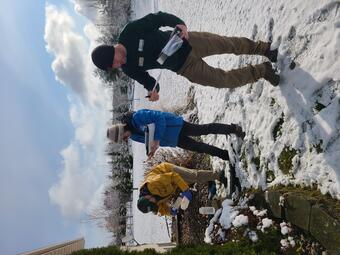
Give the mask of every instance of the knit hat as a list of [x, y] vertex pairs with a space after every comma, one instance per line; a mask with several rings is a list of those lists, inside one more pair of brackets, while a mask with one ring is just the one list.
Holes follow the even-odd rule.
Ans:
[[140, 211], [144, 213], [153, 212], [157, 212], [158, 210], [158, 205], [155, 203], [150, 201], [146, 198], [142, 196], [138, 199], [137, 206]]
[[93, 50], [91, 55], [93, 63], [100, 69], [104, 70], [105, 71], [109, 68], [111, 68], [113, 63], [115, 52], [114, 46], [106, 45], [102, 45], [98, 46]]
[[112, 142], [117, 143], [121, 143], [123, 139], [124, 129], [125, 124], [115, 124], [108, 128], [107, 131], [107, 138], [109, 138]]

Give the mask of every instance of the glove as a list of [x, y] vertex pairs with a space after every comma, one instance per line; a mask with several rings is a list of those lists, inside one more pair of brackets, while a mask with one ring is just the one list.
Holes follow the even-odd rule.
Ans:
[[182, 198], [183, 197], [186, 197], [189, 201], [190, 203], [192, 200], [192, 192], [188, 189], [184, 191], [180, 194]]
[[174, 208], [171, 207], [170, 209], [170, 213], [172, 216], [176, 216], [178, 212], [178, 209]]

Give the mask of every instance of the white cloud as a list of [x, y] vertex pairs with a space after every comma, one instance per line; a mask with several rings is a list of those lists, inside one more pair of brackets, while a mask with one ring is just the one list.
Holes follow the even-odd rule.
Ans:
[[90, 204], [101, 204], [97, 200], [100, 198], [96, 194], [101, 187], [107, 174], [105, 150], [106, 142], [105, 132], [109, 118], [109, 111], [102, 107], [77, 103], [69, 97], [71, 101], [70, 114], [72, 122], [75, 128], [75, 138], [68, 147], [61, 152], [63, 160], [64, 166], [61, 173], [59, 182], [53, 185], [49, 192], [50, 198], [52, 202], [60, 206], [62, 213], [67, 216], [77, 217], [89, 211]]
[[72, 18], [64, 11], [59, 11], [55, 6], [47, 5], [46, 8], [46, 16], [45, 33], [44, 38], [46, 42], [46, 47], [47, 51], [55, 56], [55, 58], [52, 64], [52, 68], [56, 76], [56, 79], [65, 85], [70, 86], [72, 90], [79, 94], [82, 98], [86, 99], [88, 91], [84, 80], [86, 71], [85, 66], [86, 59], [87, 45], [85, 39], [74, 32], [73, 33], [74, 25]]
[[103, 190], [103, 185], [105, 181], [105, 177], [108, 173], [107, 169], [104, 165], [105, 161], [105, 157], [100, 147], [94, 147], [90, 150], [81, 146], [77, 142], [73, 142], [68, 147], [61, 152], [64, 166], [60, 175], [59, 182], [55, 183], [49, 190], [50, 201], [60, 207], [62, 214], [68, 217], [74, 217], [78, 218], [89, 212], [95, 207], [101, 204], [101, 194]]
[[[76, 127], [75, 134], [75, 138], [81, 145], [86, 146], [99, 146], [100, 142], [104, 143], [104, 139], [106, 127], [106, 123], [109, 118], [107, 108], [87, 105], [79, 104], [72, 103], [70, 111], [70, 117], [74, 126]], [[107, 93], [105, 90], [103, 93]], [[101, 145], [104, 146], [104, 144]]]
[[[104, 99], [102, 88], [98, 85], [98, 81], [93, 75], [94, 66], [91, 61], [90, 54], [90, 43], [87, 37], [76, 32], [74, 22], [71, 16], [66, 11], [60, 10], [55, 6], [47, 4], [45, 12], [46, 16], [45, 33], [44, 37], [47, 51], [53, 55], [54, 59], [52, 64], [52, 68], [58, 81], [67, 86], [80, 97], [83, 103], [87, 104], [100, 105]], [[91, 31], [92, 36], [96, 34], [94, 26], [92, 25]], [[95, 38], [89, 38], [93, 40]]]
[[79, 168], [79, 153], [76, 146], [71, 145], [62, 151], [62, 155], [64, 159], [64, 163], [65, 167], [61, 175], [61, 181], [50, 188], [49, 193], [51, 201], [59, 205], [63, 214], [70, 216], [75, 216], [81, 214], [84, 210], [86, 205], [87, 204], [83, 201], [87, 199], [87, 195], [86, 189], [84, 190], [84, 185], [85, 179]]
[[106, 164], [105, 147], [106, 142], [105, 133], [106, 127], [110, 117], [109, 109], [110, 105], [109, 93], [101, 85], [99, 80], [93, 76], [93, 65], [90, 57], [90, 53], [93, 48], [87, 38], [91, 36], [91, 40], [95, 39], [96, 32], [94, 26], [86, 25], [85, 31], [87, 31], [85, 35], [79, 34], [75, 32], [74, 23], [72, 18], [66, 11], [60, 10], [55, 6], [51, 5], [46, 5], [46, 17], [45, 34], [46, 48], [54, 57], [52, 68], [56, 76], [56, 79], [66, 86], [71, 88], [73, 94], [68, 95], [70, 106], [70, 118], [75, 129], [75, 137], [68, 147], [61, 152], [63, 159], [63, 168], [61, 172], [59, 181], [50, 188], [49, 193], [51, 202], [59, 206], [63, 215], [71, 217], [81, 217], [95, 206], [100, 204], [100, 193], [107, 174]]

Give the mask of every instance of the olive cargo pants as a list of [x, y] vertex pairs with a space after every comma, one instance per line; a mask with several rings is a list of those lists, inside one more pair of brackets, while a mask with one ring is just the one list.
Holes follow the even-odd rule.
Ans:
[[214, 172], [210, 170], [196, 170], [178, 166], [174, 166], [173, 170], [171, 171], [178, 173], [183, 179], [183, 180], [189, 184], [195, 183], [202, 184], [207, 183], [210, 181], [219, 180], [219, 175], [221, 175], [217, 172]]
[[226, 53], [238, 55], [246, 54], [251, 55], [264, 55], [270, 44], [261, 41], [255, 42], [249, 39], [242, 37], [228, 37], [206, 32], [189, 32], [189, 42], [192, 47], [192, 50], [181, 68], [176, 73], [185, 77], [192, 82], [206, 86], [210, 86], [218, 88], [235, 88], [246, 84], [255, 82], [264, 76], [265, 69], [263, 64], [255, 65], [249, 65], [243, 68], [227, 71], [209, 66], [202, 58], [213, 55]]

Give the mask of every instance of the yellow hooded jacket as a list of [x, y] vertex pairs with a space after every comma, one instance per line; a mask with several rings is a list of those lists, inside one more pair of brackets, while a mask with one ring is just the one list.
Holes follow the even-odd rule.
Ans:
[[146, 174], [144, 182], [142, 183], [141, 187], [147, 183], [147, 187], [152, 195], [157, 195], [164, 198], [157, 202], [158, 208], [158, 213], [161, 215], [170, 215], [170, 209], [167, 202], [175, 192], [178, 187], [182, 191], [188, 190], [189, 186], [178, 173], [172, 171], [175, 165], [168, 163], [161, 163], [153, 168]]

